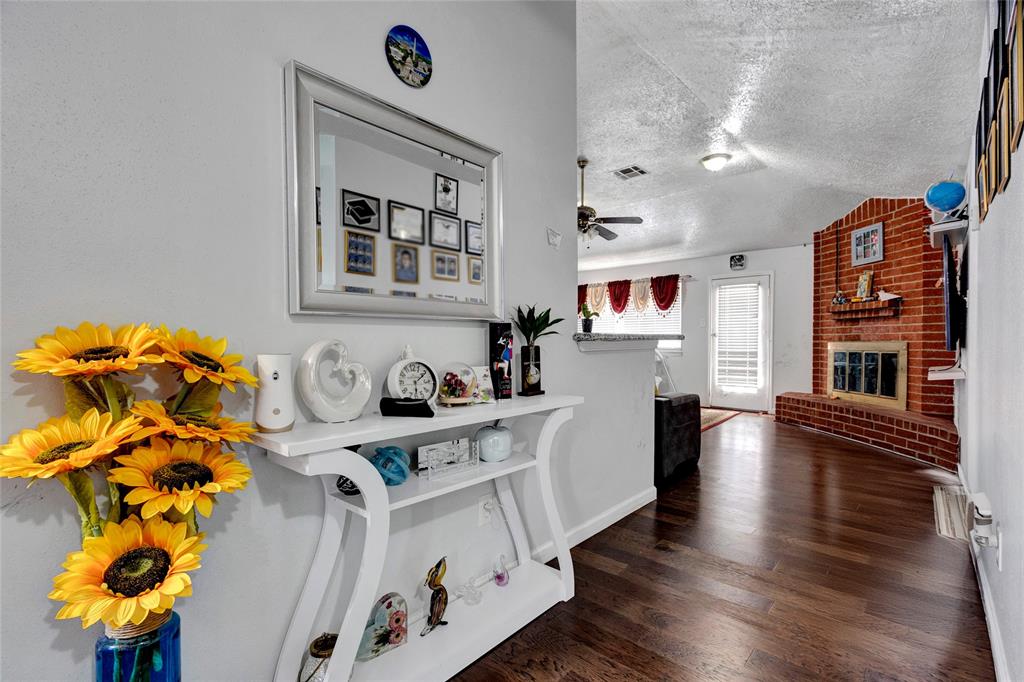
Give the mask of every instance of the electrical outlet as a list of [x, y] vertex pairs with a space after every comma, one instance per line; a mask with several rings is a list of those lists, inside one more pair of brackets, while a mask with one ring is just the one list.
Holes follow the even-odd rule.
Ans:
[[487, 495], [485, 496], [481, 496], [478, 500], [478, 528], [490, 524], [492, 512], [496, 502], [494, 495]]

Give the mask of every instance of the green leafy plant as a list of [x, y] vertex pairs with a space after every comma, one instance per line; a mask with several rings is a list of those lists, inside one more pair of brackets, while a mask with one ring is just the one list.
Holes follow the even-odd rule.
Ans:
[[537, 314], [535, 305], [527, 308], [525, 313], [521, 306], [517, 308], [514, 323], [517, 329], [523, 337], [526, 346], [533, 346], [539, 338], [546, 335], [556, 334], [559, 332], [549, 329], [558, 323], [562, 322], [564, 318], [551, 319], [551, 308]]
[[599, 313], [592, 311], [587, 302], [583, 302], [581, 309], [581, 317], [588, 320], [594, 318], [599, 317]]

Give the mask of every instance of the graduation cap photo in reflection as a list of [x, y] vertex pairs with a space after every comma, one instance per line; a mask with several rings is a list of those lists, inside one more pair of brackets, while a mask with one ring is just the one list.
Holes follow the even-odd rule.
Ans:
[[343, 226], [379, 232], [380, 228], [379, 212], [380, 214], [380, 202], [377, 198], [344, 189], [342, 190], [341, 213]]

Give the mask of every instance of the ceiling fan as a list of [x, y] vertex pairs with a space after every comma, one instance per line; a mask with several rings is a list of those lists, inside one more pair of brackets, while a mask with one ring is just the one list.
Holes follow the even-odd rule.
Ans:
[[577, 159], [577, 164], [580, 170], [580, 202], [577, 215], [577, 229], [580, 236], [592, 238], [594, 233], [607, 240], [617, 239], [618, 234], [604, 226], [608, 224], [641, 224], [644, 220], [639, 217], [597, 217], [597, 211], [593, 208], [586, 205], [584, 198], [584, 182], [585, 168], [589, 161], [582, 156]]

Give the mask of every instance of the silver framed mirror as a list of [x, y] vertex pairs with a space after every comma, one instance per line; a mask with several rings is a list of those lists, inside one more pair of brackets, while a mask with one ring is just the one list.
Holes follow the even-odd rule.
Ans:
[[350, 315], [485, 320], [503, 319], [501, 153], [423, 119], [293, 60], [286, 67], [286, 134], [288, 201], [289, 307], [291, 314]]

